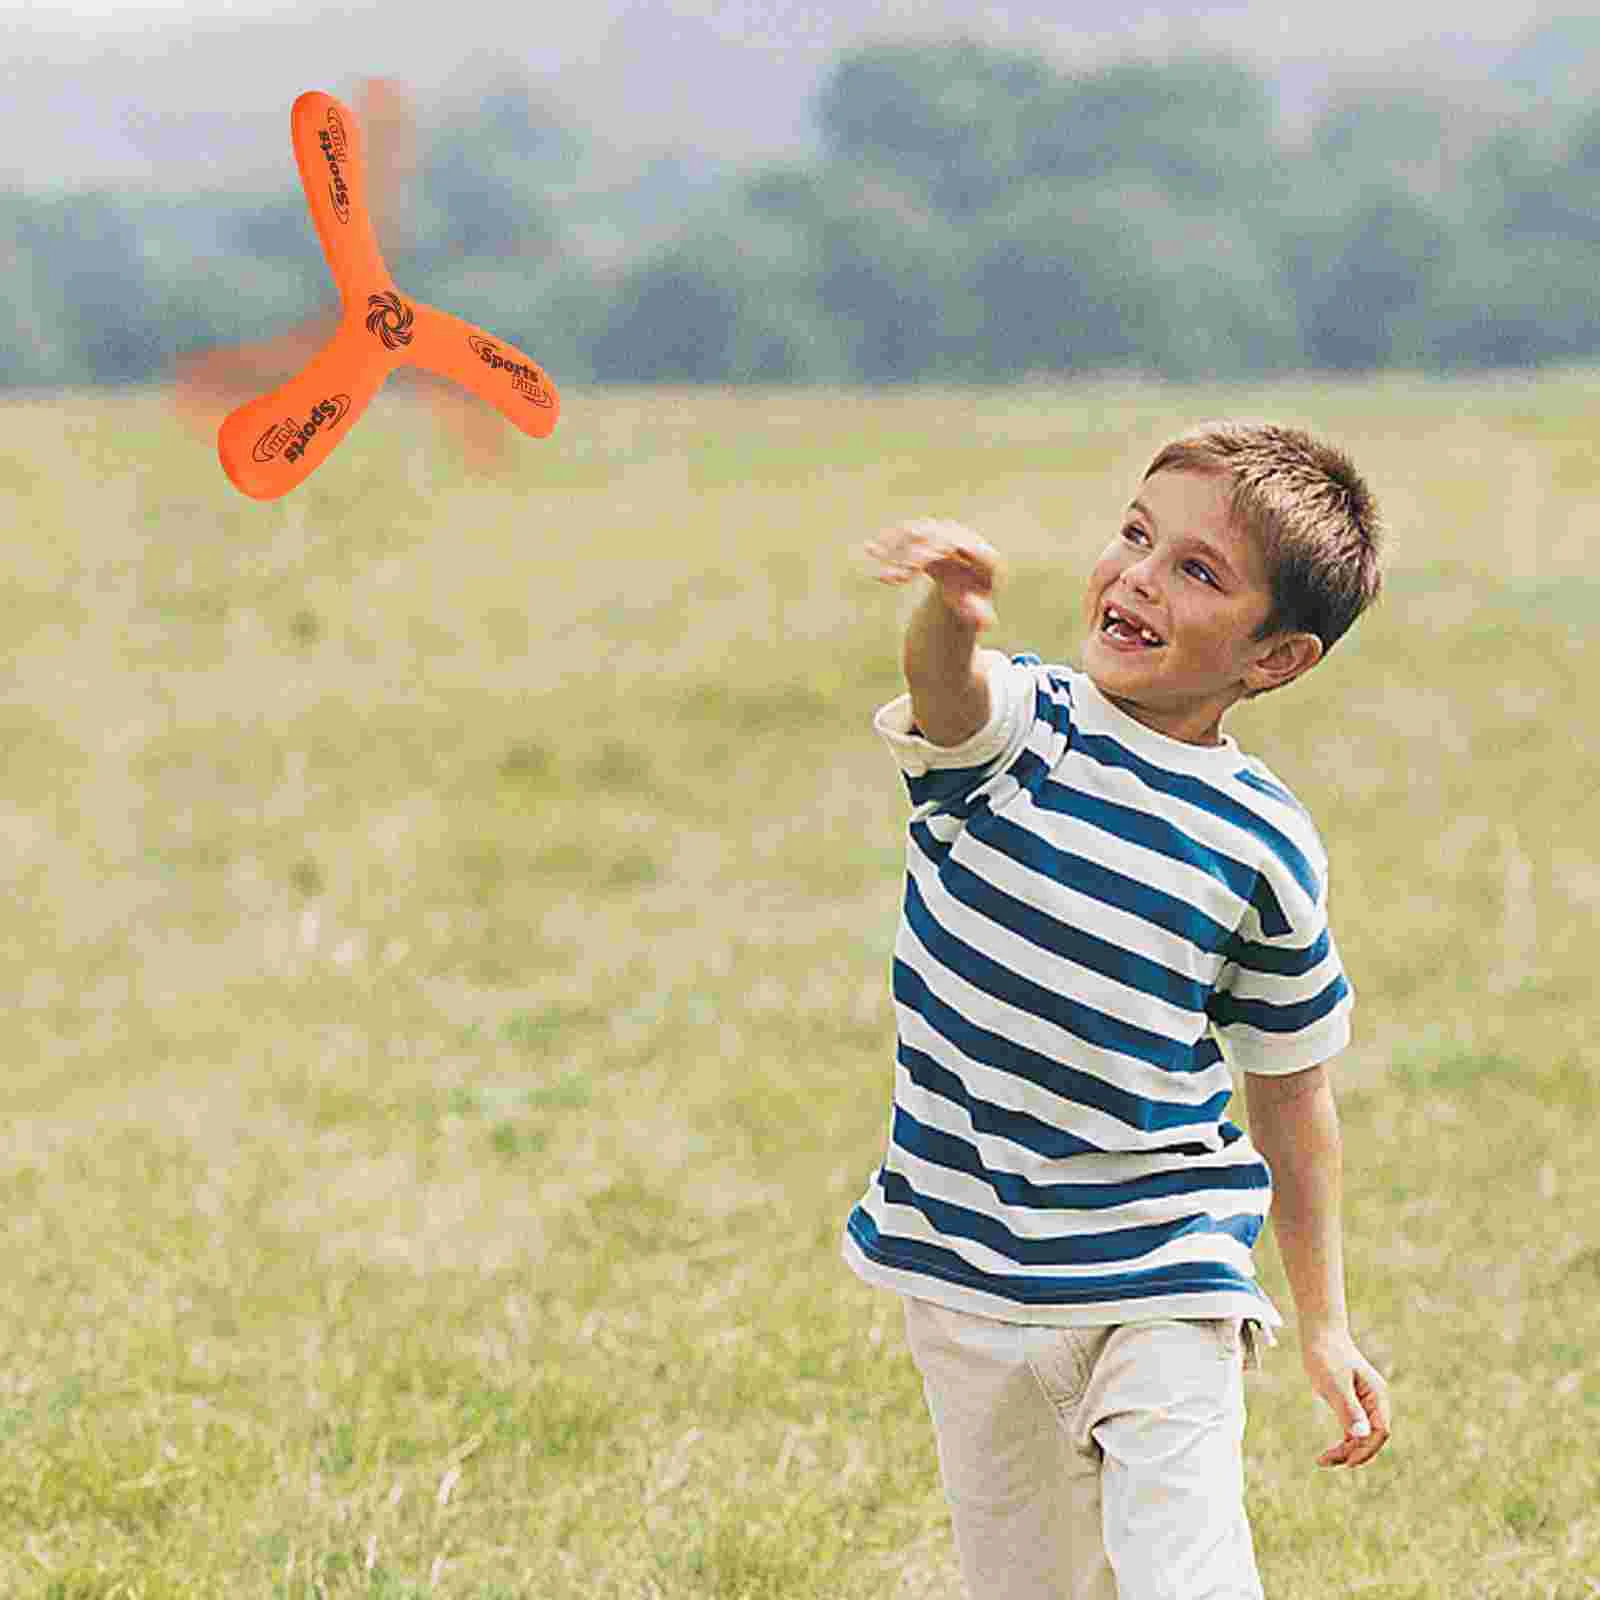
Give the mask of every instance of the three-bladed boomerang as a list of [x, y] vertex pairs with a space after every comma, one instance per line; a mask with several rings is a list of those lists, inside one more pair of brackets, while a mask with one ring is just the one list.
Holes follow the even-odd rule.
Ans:
[[255, 499], [273, 499], [296, 487], [338, 447], [394, 368], [409, 364], [446, 377], [484, 398], [521, 431], [533, 437], [549, 436], [559, 416], [559, 395], [543, 369], [517, 348], [431, 305], [406, 296], [396, 288], [381, 255], [368, 212], [365, 152], [360, 126], [349, 108], [323, 92], [300, 94], [291, 110], [292, 143], [310, 213], [342, 302], [342, 318], [332, 338], [294, 379], [231, 412], [218, 429], [218, 454], [226, 475], [241, 492]]

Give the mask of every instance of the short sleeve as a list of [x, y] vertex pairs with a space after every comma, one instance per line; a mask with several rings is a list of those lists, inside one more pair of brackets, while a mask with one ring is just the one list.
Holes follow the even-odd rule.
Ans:
[[1228, 958], [1206, 1009], [1215, 1035], [1230, 1064], [1250, 1073], [1281, 1075], [1308, 1069], [1336, 1055], [1349, 1044], [1354, 995], [1328, 924], [1326, 906], [1326, 863], [1319, 850], [1312, 861], [1299, 860], [1297, 871], [1273, 854], [1261, 871], [1251, 906], [1229, 946]]
[[915, 733], [911, 697], [907, 692], [881, 708], [874, 717], [874, 727], [886, 743], [905, 777], [913, 805], [920, 808], [949, 804], [962, 799], [1008, 765], [1026, 740], [1034, 717], [1035, 697], [1033, 658], [1025, 656], [1010, 660], [998, 652], [989, 652], [987, 666], [991, 705], [988, 721], [958, 746], [940, 746]]

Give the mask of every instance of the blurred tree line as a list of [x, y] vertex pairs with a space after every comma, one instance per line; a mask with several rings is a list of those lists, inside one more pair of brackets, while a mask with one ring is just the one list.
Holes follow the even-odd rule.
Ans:
[[[1236, 60], [1195, 58], [1067, 72], [1041, 56], [972, 42], [872, 45], [840, 58], [818, 97], [821, 154], [804, 162], [709, 175], [664, 157], [618, 178], [572, 129], [554, 126], [514, 77], [487, 92], [472, 113], [430, 131], [410, 187], [407, 239], [385, 241], [390, 266], [405, 287], [524, 346], [564, 381], [999, 381], [1028, 374], [1130, 369], [1176, 377], [1237, 376], [1288, 370], [1448, 369], [1580, 360], [1600, 353], [1592, 261], [1600, 235], [1600, 96], [1494, 114], [1397, 88], [1348, 89], [1324, 107], [1306, 136], [1287, 137], [1270, 82]], [[299, 189], [268, 196], [0, 192], [0, 263], [13, 316], [0, 320], [0, 388], [160, 380], [180, 350], [273, 335], [333, 297]]]

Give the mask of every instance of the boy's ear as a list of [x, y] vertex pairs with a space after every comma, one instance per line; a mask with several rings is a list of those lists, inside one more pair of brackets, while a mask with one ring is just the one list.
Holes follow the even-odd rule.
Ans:
[[1245, 676], [1250, 694], [1259, 693], [1285, 685], [1314, 666], [1323, 654], [1323, 646], [1319, 636], [1309, 632], [1298, 631], [1278, 636], [1247, 666]]

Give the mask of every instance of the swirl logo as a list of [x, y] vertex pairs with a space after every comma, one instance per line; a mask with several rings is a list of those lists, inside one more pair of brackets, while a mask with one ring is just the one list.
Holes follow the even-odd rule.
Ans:
[[324, 398], [314, 407], [305, 422], [297, 423], [288, 417], [263, 431], [252, 449], [253, 459], [265, 465], [282, 454], [285, 460], [291, 463], [299, 459], [314, 436], [325, 429], [330, 430], [345, 418], [351, 407], [350, 395], [341, 393]]
[[368, 331], [379, 337], [386, 348], [392, 350], [411, 343], [413, 335], [410, 330], [414, 318], [412, 310], [401, 302], [397, 294], [392, 291], [382, 295], [369, 294], [369, 313], [365, 321]]
[[547, 409], [552, 406], [553, 401], [542, 372], [530, 364], [508, 360], [493, 342], [475, 334], [469, 334], [467, 338], [470, 346], [484, 364], [492, 369], [503, 370], [508, 374], [513, 387], [532, 404]]

